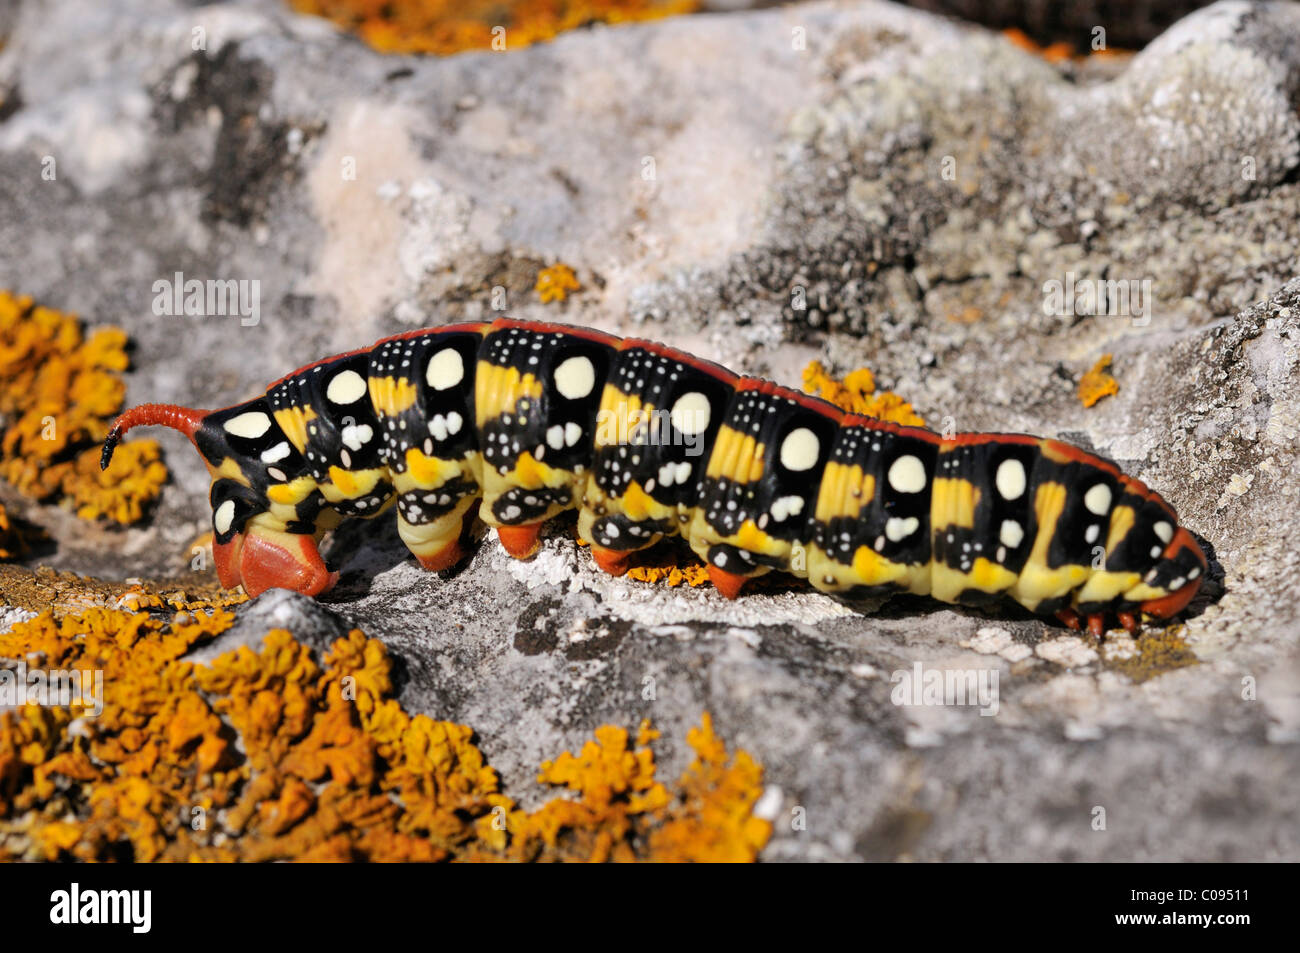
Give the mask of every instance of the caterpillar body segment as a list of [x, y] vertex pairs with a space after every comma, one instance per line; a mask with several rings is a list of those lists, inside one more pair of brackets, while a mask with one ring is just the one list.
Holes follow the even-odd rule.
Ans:
[[749, 378], [738, 381], [710, 454], [689, 530], [689, 545], [706, 564], [715, 587], [734, 598], [746, 579], [778, 569], [806, 576], [806, 562], [802, 556], [816, 507], [819, 482], [843, 414], [833, 406], [766, 381]]
[[488, 333], [481, 348], [474, 387], [477, 426], [481, 441], [481, 518], [496, 529], [505, 547], [516, 557], [525, 558], [535, 552], [541, 525], [548, 519], [581, 503], [594, 448], [596, 422], [602, 398], [602, 386], [610, 372], [620, 339], [594, 331], [516, 322], [498, 322]]
[[691, 520], [705, 480], [710, 448], [714, 448], [739, 377], [726, 369], [651, 342], [630, 339], [621, 343], [613, 372], [603, 386], [595, 438], [593, 463], [578, 521], [579, 535], [591, 542], [593, 556], [603, 569], [617, 575], [625, 571], [630, 554], [654, 544], [665, 536], [680, 535], [690, 538]]
[[316, 549], [320, 537], [346, 517], [372, 517], [395, 507], [401, 538], [426, 569], [446, 569], [461, 559], [465, 520], [475, 509], [516, 558], [533, 554], [543, 522], [568, 509], [579, 508], [578, 529], [603, 570], [625, 572], [631, 555], [667, 536], [681, 535], [705, 563], [718, 591], [735, 598], [747, 580], [776, 569], [806, 578], [821, 591], [849, 594], [913, 593], [973, 606], [1010, 597], [1028, 609], [1100, 630], [1107, 612], [1134, 628], [1139, 612], [1165, 618], [1183, 609], [1200, 586], [1206, 558], [1165, 500], [1111, 462], [1058, 441], [1015, 434], [940, 434], [845, 413], [828, 403], [763, 380], [745, 377], [665, 346], [574, 327], [503, 320], [411, 332], [303, 368], [274, 383], [260, 398], [214, 412], [148, 404], [122, 414], [104, 445], [105, 468], [120, 437], [134, 425], [163, 424], [187, 432], [210, 469], [215, 554], [222, 585], [244, 585], [251, 595], [278, 586], [316, 596], [336, 581]]

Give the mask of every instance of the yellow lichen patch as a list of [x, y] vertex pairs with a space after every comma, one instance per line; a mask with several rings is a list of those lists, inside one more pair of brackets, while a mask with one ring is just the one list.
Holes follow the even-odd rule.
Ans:
[[541, 781], [569, 788], [570, 795], [526, 813], [504, 794], [467, 726], [406, 713], [392, 697], [391, 661], [383, 644], [353, 630], [320, 658], [285, 630], [269, 631], [258, 650], [243, 647], [200, 665], [183, 657], [232, 625], [230, 612], [178, 613], [168, 621], [143, 613], [96, 609], [59, 618], [47, 612], [0, 635], [0, 659], [22, 659], [30, 670], [79, 672], [93, 696], [0, 710], [0, 860], [268, 861], [273, 860], [753, 860], [770, 835], [770, 826], [751, 812], [761, 790], [761, 770], [744, 751], [729, 759], [708, 718], [687, 737], [698, 756], [674, 789], [656, 781], [649, 725], [643, 725], [632, 750], [625, 730], [605, 725], [577, 757], [567, 754], [543, 765]]
[[1046, 46], [1042, 46], [1018, 28], [1010, 28], [1002, 31], [1003, 36], [1012, 43], [1025, 51], [1038, 56], [1051, 63], [1057, 64], [1069, 61], [1082, 62], [1090, 57], [1109, 58], [1125, 58], [1133, 56], [1133, 51], [1109, 47], [1091, 48], [1079, 54], [1071, 42], [1057, 41]]
[[139, 440], [121, 444], [114, 455], [112, 473], [100, 469], [100, 448], [93, 447], [78, 455], [74, 463], [74, 478], [66, 484], [65, 489], [75, 505], [77, 515], [89, 521], [104, 517], [121, 524], [135, 523], [142, 518], [145, 506], [157, 497], [168, 476], [168, 471], [162, 460], [159, 446], [154, 440]]
[[675, 588], [684, 584], [691, 587], [698, 587], [710, 583], [707, 569], [704, 565], [695, 564], [681, 567], [675, 565], [657, 566], [639, 566], [628, 569], [627, 578], [645, 583], [662, 583], [669, 588]]
[[469, 50], [512, 50], [555, 38], [559, 33], [599, 22], [617, 23], [648, 20], [696, 11], [699, 0], [515, 0], [503, 3], [498, 0], [392, 0], [383, 4], [365, 0], [289, 0], [295, 10], [328, 18], [343, 28], [357, 33], [365, 42], [381, 52], [446, 55]]
[[716, 737], [707, 711], [700, 726], [690, 730], [686, 739], [697, 755], [671, 792], [655, 778], [655, 760], [649, 745], [659, 735], [643, 720], [632, 751], [626, 730], [608, 725], [598, 730], [577, 756], [569, 753], [543, 765], [538, 781], [566, 787], [578, 797], [553, 800], [532, 814], [512, 813], [509, 818], [512, 858], [537, 860], [748, 862], [754, 860], [771, 835], [771, 823], [753, 816], [753, 806], [762, 792], [762, 770], [744, 750], [729, 759], [725, 745]]
[[762, 769], [747, 752], [739, 749], [729, 763], [725, 744], [714, 733], [710, 716], [705, 712], [701, 725], [688, 731], [687, 741], [697, 754], [679, 781], [676, 808], [670, 808], [670, 819], [661, 827], [650, 832], [650, 854], [656, 861], [748, 862], [754, 860], [771, 835], [771, 823], [753, 815], [753, 807], [762, 792]]
[[136, 583], [128, 587], [117, 600], [116, 607], [134, 611], [161, 609], [192, 611], [231, 607], [248, 601], [249, 597], [240, 590], [229, 590], [221, 589], [213, 593], [195, 592], [182, 587], [159, 587]]
[[979, 308], [972, 306], [966, 306], [957, 311], [951, 311], [946, 314], [946, 319], [954, 323], [968, 324], [974, 324], [983, 318], [983, 312]]
[[1126, 675], [1137, 684], [1172, 670], [1197, 664], [1199, 660], [1185, 640], [1185, 630], [1181, 624], [1175, 624], [1158, 631], [1143, 634], [1135, 640], [1135, 652], [1126, 656], [1111, 657], [1103, 654], [1107, 667]]
[[1118, 383], [1107, 371], [1112, 361], [1112, 355], [1108, 353], [1103, 355], [1089, 371], [1085, 373], [1078, 383], [1077, 392], [1078, 397], [1085, 407], [1091, 407], [1103, 398], [1118, 393], [1119, 387]]
[[2, 505], [0, 505], [0, 561], [20, 558], [27, 551], [28, 547], [25, 535], [19, 527], [15, 525]]
[[803, 389], [849, 412], [911, 426], [924, 426], [924, 420], [900, 395], [888, 391], [877, 392], [874, 377], [869, 369], [863, 368], [852, 371], [841, 382], [830, 375], [819, 361], [813, 360], [803, 371]]
[[540, 271], [537, 278], [535, 288], [542, 302], [547, 303], [554, 301], [564, 302], [569, 292], [580, 290], [581, 286], [571, 268], [563, 264], [557, 264]]
[[0, 416], [7, 422], [0, 446], [0, 476], [39, 501], [63, 501], [85, 519], [108, 518], [123, 524], [139, 520], [144, 507], [158, 495], [167, 475], [155, 441], [137, 441], [120, 446], [111, 477], [99, 470], [99, 449], [115, 413], [121, 408], [125, 387], [119, 375], [127, 366], [125, 333], [118, 328], [102, 328], [85, 337], [76, 318], [0, 290]]
[[1051, 63], [1058, 63], [1069, 60], [1074, 57], [1074, 48], [1072, 44], [1062, 41], [1055, 42], [1045, 47], [1039, 44], [1018, 28], [1010, 28], [1002, 31], [1004, 37], [1018, 47], [1028, 52], [1041, 57]]

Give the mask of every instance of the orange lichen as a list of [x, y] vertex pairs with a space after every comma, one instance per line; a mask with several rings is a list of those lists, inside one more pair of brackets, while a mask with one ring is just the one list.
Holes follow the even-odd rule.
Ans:
[[761, 770], [744, 751], [729, 759], [708, 718], [687, 737], [697, 757], [672, 791], [656, 780], [649, 724], [643, 724], [631, 751], [626, 730], [605, 725], [578, 756], [566, 754], [542, 766], [541, 780], [571, 792], [528, 813], [502, 792], [467, 726], [406, 713], [392, 697], [391, 663], [384, 645], [353, 630], [319, 660], [286, 630], [269, 631], [258, 651], [243, 647], [204, 665], [185, 661], [184, 655], [223, 632], [234, 621], [230, 612], [179, 613], [167, 621], [145, 614], [95, 608], [77, 616], [40, 615], [0, 635], [0, 658], [25, 659], [28, 667], [102, 673], [98, 713], [83, 700], [63, 707], [28, 704], [0, 713], [0, 859], [196, 861], [279, 860], [753, 860], [770, 835], [770, 827], [751, 813], [761, 789]]
[[977, 307], [971, 306], [967, 306], [958, 311], [951, 311], [947, 313], [946, 317], [950, 322], [965, 324], [972, 324], [978, 322], [983, 316], [983, 311]]
[[656, 767], [650, 742], [659, 736], [644, 720], [638, 731], [635, 750], [629, 749], [626, 729], [603, 726], [576, 756], [566, 752], [553, 762], [543, 763], [539, 782], [567, 787], [577, 797], [553, 800], [531, 814], [511, 814], [508, 824], [512, 838], [511, 853], [517, 859], [541, 860], [746, 862], [754, 860], [771, 835], [771, 823], [753, 816], [753, 806], [762, 792], [762, 769], [742, 750], [729, 760], [725, 746], [714, 734], [710, 715], [704, 712], [701, 725], [688, 731], [687, 741], [697, 754], [672, 792], [655, 779]]
[[0, 504], [0, 561], [20, 558], [28, 549], [26, 538], [20, 529], [13, 524], [4, 507]]
[[1050, 63], [1057, 64], [1068, 61], [1081, 62], [1091, 57], [1108, 58], [1106, 57], [1126, 58], [1134, 55], [1133, 51], [1107, 47], [1086, 50], [1081, 54], [1077, 53], [1073, 44], [1066, 41], [1058, 41], [1043, 47], [1021, 30], [1013, 27], [1001, 31], [1004, 37], [1022, 50], [1041, 57]]
[[1039, 56], [1051, 63], [1057, 63], [1070, 60], [1074, 55], [1074, 48], [1071, 43], [1059, 41], [1043, 47], [1018, 28], [1010, 28], [1003, 31], [1003, 36], [1015, 45], [1023, 50]]
[[877, 393], [874, 377], [869, 369], [863, 368], [852, 371], [841, 382], [830, 376], [820, 361], [813, 360], [803, 371], [803, 389], [849, 412], [906, 425], [924, 426], [924, 419], [915, 412], [911, 405], [897, 394], [887, 391]]
[[513, 50], [552, 39], [560, 33], [599, 22], [615, 23], [641, 21], [694, 12], [699, 6], [698, 0], [516, 0], [504, 3], [499, 0], [390, 0], [380, 3], [369, 0], [290, 0], [291, 6], [300, 12], [326, 17], [344, 29], [357, 33], [365, 42], [380, 52], [446, 55], [469, 50]]
[[580, 290], [581, 286], [571, 268], [564, 264], [557, 264], [540, 271], [537, 278], [535, 289], [543, 303], [554, 301], [564, 302], [569, 292]]
[[655, 859], [661, 861], [752, 862], [771, 836], [771, 822], [753, 815], [753, 808], [762, 791], [762, 769], [747, 752], [739, 749], [729, 763], [725, 743], [714, 733], [710, 716], [705, 712], [700, 726], [689, 730], [686, 741], [697, 754], [679, 781], [676, 808], [668, 822], [650, 832], [650, 850]]
[[1112, 355], [1108, 353], [1102, 356], [1091, 369], [1082, 376], [1077, 387], [1077, 396], [1085, 407], [1091, 407], [1105, 397], [1118, 393], [1119, 387], [1118, 382], [1107, 371], [1112, 361]]
[[125, 386], [119, 375], [127, 366], [125, 333], [116, 328], [102, 328], [84, 337], [77, 319], [0, 290], [0, 416], [7, 422], [0, 445], [0, 476], [39, 501], [63, 501], [85, 519], [105, 517], [123, 524], [139, 520], [146, 505], [158, 495], [167, 475], [155, 441], [138, 441], [121, 447], [127, 463], [115, 467], [111, 478], [99, 470], [99, 446], [123, 401]]
[[633, 580], [649, 583], [662, 583], [670, 588], [675, 588], [684, 584], [695, 588], [709, 583], [707, 568], [700, 563], [683, 567], [673, 565], [655, 566], [637, 566], [628, 570], [627, 577]]
[[151, 590], [142, 584], [131, 584], [117, 599], [114, 607], [134, 611], [170, 608], [175, 610], [192, 611], [229, 607], [249, 601], [249, 597], [240, 590], [220, 590], [210, 595], [191, 594], [184, 589]]

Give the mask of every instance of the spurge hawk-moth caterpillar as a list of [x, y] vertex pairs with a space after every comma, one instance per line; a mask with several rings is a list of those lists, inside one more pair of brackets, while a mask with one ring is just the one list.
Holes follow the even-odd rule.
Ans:
[[161, 424], [186, 433], [210, 468], [215, 560], [221, 584], [256, 595], [275, 586], [317, 596], [336, 582], [316, 547], [322, 535], [347, 517], [372, 517], [396, 505], [400, 537], [425, 568], [443, 570], [462, 559], [465, 522], [474, 503], [514, 558], [533, 555], [543, 522], [570, 508], [580, 507], [578, 530], [602, 570], [625, 573], [631, 554], [671, 534], [685, 537], [723, 596], [736, 598], [746, 580], [775, 569], [805, 577], [822, 592], [874, 595], [908, 592], [960, 604], [984, 604], [1004, 597], [1100, 633], [1107, 612], [1133, 630], [1140, 612], [1162, 619], [1183, 609], [1199, 588], [1207, 563], [1201, 549], [1165, 500], [1111, 462], [1059, 441], [1014, 434], [940, 434], [847, 413], [823, 401], [653, 343], [575, 327], [503, 319], [415, 331], [306, 366], [271, 385], [262, 397], [214, 412], [148, 403], [121, 414], [106, 439], [101, 463], [107, 468], [118, 440], [133, 426]]

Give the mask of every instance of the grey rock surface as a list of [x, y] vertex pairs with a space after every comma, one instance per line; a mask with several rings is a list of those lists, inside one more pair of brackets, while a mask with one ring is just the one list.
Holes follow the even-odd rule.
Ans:
[[[1141, 669], [1143, 646], [1113, 633], [1102, 646], [1014, 610], [965, 611], [921, 601], [863, 607], [793, 588], [727, 602], [710, 589], [669, 590], [600, 575], [561, 524], [531, 562], [513, 563], [490, 537], [453, 573], [422, 574], [386, 522], [345, 527], [333, 542], [344, 579], [320, 604], [276, 592], [240, 609], [240, 626], [201, 651], [211, 655], [283, 626], [320, 645], [353, 625], [383, 639], [402, 662], [397, 685], [408, 709], [471, 724], [511, 793], [529, 803], [537, 762], [580, 744], [599, 723], [655, 720], [666, 777], [685, 766], [684, 731], [709, 709], [722, 735], [764, 763], [776, 829], [766, 859], [1300, 860], [1300, 653], [1297, 456], [1300, 452], [1299, 326], [1300, 6], [1223, 1], [1182, 21], [1104, 82], [1070, 77], [997, 36], [884, 3], [822, 3], [579, 32], [527, 50], [427, 59], [379, 56], [328, 25], [270, 4], [68, 0], [20, 8], [0, 57], [0, 87], [17, 107], [0, 122], [0, 285], [129, 331], [136, 345], [129, 399], [217, 407], [247, 398], [293, 367], [410, 327], [492, 316], [493, 288], [503, 288], [509, 312], [648, 336], [790, 384], [813, 356], [844, 370], [865, 363], [936, 426], [1060, 435], [1110, 456], [1166, 496], [1214, 557], [1212, 576], [1179, 635], [1193, 664]], [[48, 562], [111, 577], [185, 572], [188, 542], [207, 528], [205, 471], [183, 439], [161, 433], [175, 479], [147, 527], [112, 533], [42, 512], [60, 547]], [[155, 283], [175, 275], [260, 282], [260, 321], [155, 314]], [[997, 709], [895, 705], [895, 673], [924, 668], [998, 674]], [[1128, 314], [1045, 314], [1046, 283], [1149, 280], [1143, 307]], [[1120, 394], [1085, 410], [1073, 382], [1104, 352], [1113, 353]], [[569, 263], [585, 287], [564, 304], [542, 305], [531, 291], [539, 266]]]

